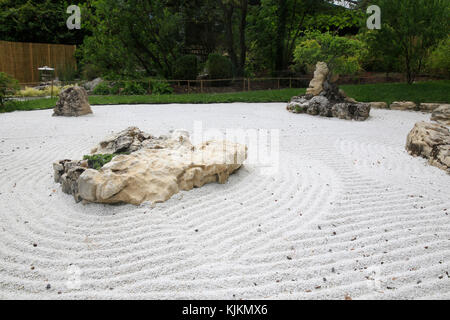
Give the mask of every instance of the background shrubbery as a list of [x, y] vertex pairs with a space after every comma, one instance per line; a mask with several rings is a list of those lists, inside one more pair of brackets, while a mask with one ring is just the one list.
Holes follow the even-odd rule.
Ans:
[[297, 46], [294, 52], [294, 60], [298, 65], [307, 67], [307, 69], [313, 70], [316, 63], [320, 61], [325, 61], [335, 74], [355, 74], [361, 70], [361, 65], [362, 59], [367, 51], [365, 45], [362, 41], [348, 37], [342, 37], [334, 35], [328, 32], [322, 33], [316, 31], [307, 33]]
[[174, 79], [181, 80], [192, 80], [197, 78], [198, 72], [198, 63], [197, 56], [193, 55], [184, 55], [177, 59], [174, 69], [174, 76], [173, 74]]
[[210, 79], [227, 79], [232, 78], [233, 74], [232, 69], [232, 64], [229, 58], [216, 53], [211, 53], [208, 57], [206, 64], [206, 68]]
[[436, 74], [449, 78], [450, 78], [450, 37], [447, 37], [447, 39], [443, 40], [431, 54], [428, 60], [426, 65], [427, 71]]
[[158, 80], [145, 80], [137, 81], [125, 80], [116, 81], [110, 82], [105, 81], [96, 86], [92, 93], [95, 95], [144, 95], [150, 93], [158, 95], [163, 94], [171, 94], [173, 91], [172, 87], [166, 82]]
[[18, 82], [18, 81], [7, 74], [2, 72], [0, 72], [0, 108], [4, 108], [4, 103], [7, 95], [11, 95], [12, 94], [17, 90], [19, 89]]

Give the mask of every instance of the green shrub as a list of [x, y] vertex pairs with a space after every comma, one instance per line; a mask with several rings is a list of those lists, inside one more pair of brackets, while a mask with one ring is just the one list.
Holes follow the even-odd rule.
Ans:
[[345, 37], [336, 36], [328, 32], [324, 33], [314, 31], [307, 33], [301, 42], [296, 46], [294, 53], [294, 61], [300, 65], [305, 65], [310, 68], [314, 68], [315, 64], [320, 61], [326, 62], [334, 74], [355, 74], [361, 70], [361, 61], [363, 56], [367, 50], [364, 43], [362, 41]]
[[18, 81], [6, 73], [0, 72], [0, 107], [4, 107], [4, 103], [7, 95], [13, 95], [19, 88]]
[[196, 56], [194, 55], [184, 55], [176, 60], [174, 71], [174, 78], [178, 80], [194, 80], [197, 78], [198, 72], [198, 61]]
[[108, 83], [106, 82], [101, 82], [94, 88], [93, 93], [95, 95], [107, 95], [111, 94], [111, 89]]
[[82, 158], [85, 160], [88, 160], [88, 164], [89, 168], [92, 168], [98, 170], [111, 161], [116, 155], [114, 154], [99, 154], [95, 155], [86, 155]]
[[70, 64], [66, 64], [68, 65], [64, 65], [59, 68], [58, 69], [58, 76], [59, 80], [67, 82], [68, 81], [72, 81], [76, 80], [79, 76], [79, 72], [76, 67], [77, 66]]
[[110, 84], [110, 94], [114, 95], [121, 94], [121, 93], [125, 87], [125, 81], [115, 81], [117, 82], [113, 82], [111, 86]]
[[88, 167], [91, 168], [98, 170], [104, 166], [106, 164], [112, 161], [113, 158], [119, 155], [127, 155], [130, 153], [126, 152], [118, 152], [120, 153], [108, 154], [83, 155], [83, 160], [87, 160], [88, 162]]
[[233, 74], [232, 69], [232, 64], [229, 58], [216, 53], [211, 53], [213, 54], [209, 54], [206, 66], [210, 79], [227, 79], [232, 78]]
[[124, 95], [144, 95], [147, 93], [145, 89], [141, 83], [133, 81], [126, 81], [123, 89], [120, 93]]
[[450, 37], [445, 38], [431, 54], [426, 63], [427, 70], [435, 74], [450, 77]]
[[151, 84], [152, 94], [160, 95], [167, 94], [171, 94], [173, 93], [173, 89], [167, 82], [163, 81], [152, 81]]

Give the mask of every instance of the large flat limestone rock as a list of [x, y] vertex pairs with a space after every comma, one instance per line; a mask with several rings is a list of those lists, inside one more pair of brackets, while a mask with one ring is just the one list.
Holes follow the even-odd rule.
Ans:
[[181, 190], [190, 190], [196, 187], [201, 187], [209, 182], [225, 183], [230, 175], [240, 168], [247, 157], [247, 147], [241, 144], [224, 141], [208, 141], [196, 146], [192, 145], [189, 139], [189, 133], [182, 130], [177, 130], [170, 136], [154, 137], [141, 131], [135, 127], [131, 127], [104, 140], [90, 152], [94, 154], [114, 154], [113, 159], [98, 170], [88, 167], [89, 162], [85, 161], [62, 160], [53, 164], [55, 181], [61, 183], [63, 192], [73, 195], [76, 202], [83, 201], [112, 204], [117, 203], [128, 203], [138, 205], [146, 201], [157, 202], [163, 202], [169, 199]]
[[109, 163], [99, 170], [88, 169], [80, 176], [78, 188], [81, 198], [88, 201], [102, 203], [129, 203], [137, 205], [145, 201], [158, 202], [163, 202], [169, 199], [181, 190], [189, 190], [212, 182], [225, 183], [230, 175], [241, 167], [247, 156], [246, 146], [224, 141], [211, 141], [189, 149], [183, 148], [177, 150], [165, 149], [143, 149], [129, 155], [121, 155], [116, 157]]

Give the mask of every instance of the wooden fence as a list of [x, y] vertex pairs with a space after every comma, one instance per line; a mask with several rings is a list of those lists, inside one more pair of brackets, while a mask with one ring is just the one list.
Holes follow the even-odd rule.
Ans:
[[21, 83], [34, 83], [39, 81], [39, 67], [47, 66], [55, 68], [55, 74], [59, 75], [67, 70], [71, 69], [76, 70], [76, 61], [74, 55], [76, 45], [43, 44], [45, 43], [31, 43], [0, 41], [0, 72], [4, 72], [9, 74], [15, 78]]

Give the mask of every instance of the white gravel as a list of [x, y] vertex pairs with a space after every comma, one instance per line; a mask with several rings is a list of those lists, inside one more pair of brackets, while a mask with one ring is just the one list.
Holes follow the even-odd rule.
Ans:
[[[51, 118], [51, 110], [0, 114], [0, 299], [84, 298], [227, 299], [365, 299], [450, 299], [450, 176], [443, 171], [428, 165], [424, 159], [410, 157], [404, 149], [407, 134], [418, 120], [429, 120], [429, 114], [402, 111], [372, 110], [370, 120], [359, 122], [292, 114], [285, 111], [285, 104], [237, 104], [175, 105], [93, 106], [94, 115], [78, 118]], [[280, 129], [280, 167], [275, 175], [262, 174], [255, 165], [246, 165], [224, 185], [213, 184], [177, 195], [165, 203], [152, 206], [77, 204], [53, 182], [52, 162], [64, 158], [79, 159], [108, 134], [133, 125], [158, 136], [178, 127], [193, 130], [194, 121], [202, 121], [204, 128]]]

